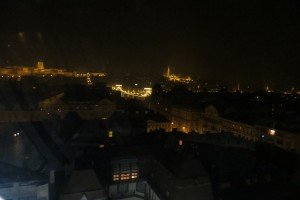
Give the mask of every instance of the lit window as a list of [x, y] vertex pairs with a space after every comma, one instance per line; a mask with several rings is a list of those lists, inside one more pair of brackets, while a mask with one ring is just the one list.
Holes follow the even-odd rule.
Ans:
[[121, 180], [129, 180], [130, 178], [130, 173], [125, 173], [121, 174]]
[[113, 176], [113, 181], [118, 181], [119, 180], [119, 176], [120, 175], [116, 174], [114, 175]]
[[132, 173], [131, 175], [131, 179], [136, 179], [138, 175], [137, 173]]
[[108, 133], [108, 137], [111, 138], [113, 137], [113, 131], [109, 131]]

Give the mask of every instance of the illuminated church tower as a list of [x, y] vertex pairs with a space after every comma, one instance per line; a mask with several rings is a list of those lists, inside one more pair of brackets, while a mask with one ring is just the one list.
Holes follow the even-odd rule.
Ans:
[[166, 76], [167, 77], [171, 76], [170, 75], [170, 67], [168, 66]]
[[40, 61], [37, 63], [37, 69], [41, 71], [44, 70], [44, 63]]

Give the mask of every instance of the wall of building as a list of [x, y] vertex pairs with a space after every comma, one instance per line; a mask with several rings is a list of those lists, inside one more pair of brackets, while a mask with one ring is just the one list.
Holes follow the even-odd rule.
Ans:
[[218, 133], [223, 131], [226, 132], [230, 132], [237, 136], [256, 142], [258, 141], [265, 142], [269, 143], [281, 148], [288, 150], [295, 150], [300, 153], [300, 139], [299, 134], [295, 134], [279, 130], [274, 130], [270, 128], [256, 125], [250, 125], [243, 123], [231, 120], [226, 119], [219, 116], [218, 110], [211, 105], [209, 105], [202, 114], [201, 118], [199, 121], [199, 133], [203, 133], [207, 132], [212, 133]]
[[201, 118], [201, 113], [196, 111], [187, 109], [177, 108], [176, 109], [175, 107], [171, 109], [171, 117], [172, 127], [177, 129], [178, 130], [186, 133], [194, 131], [196, 132], [200, 132], [199, 122], [200, 116]]
[[159, 200], [161, 199], [148, 182], [143, 180], [136, 180], [138, 181], [130, 182], [126, 182], [113, 184], [109, 186], [109, 197], [113, 199], [131, 199], [129, 200], [136, 199]]
[[45, 184], [39, 185], [34, 182], [14, 182], [16, 183], [6, 184], [0, 184], [0, 194], [3, 199], [18, 200], [22, 199], [33, 200], [48, 200], [49, 198], [48, 184]]
[[[239, 137], [256, 142], [259, 141], [263, 142], [267, 142], [281, 148], [289, 150], [294, 150], [300, 153], [300, 134], [289, 133], [289, 132], [278, 130], [277, 129], [274, 135], [270, 134], [271, 128], [258, 126], [256, 125], [251, 125], [232, 120], [227, 119], [222, 117], [217, 109], [212, 104], [206, 107], [203, 112], [199, 112], [195, 110], [174, 107], [170, 108], [166, 108], [163, 104], [156, 104], [152, 106], [155, 111], [159, 112], [169, 119], [171, 122], [171, 129], [175, 128], [179, 131], [187, 133], [191, 132], [204, 133], [211, 133], [230, 132]], [[164, 126], [162, 124], [149, 123], [149, 130], [162, 127]]]
[[22, 110], [19, 108], [12, 110], [7, 110], [3, 107], [0, 111], [0, 122], [22, 122], [39, 121], [47, 118], [53, 114], [58, 115], [64, 118], [67, 113], [72, 112], [77, 112], [79, 116], [83, 119], [106, 119], [110, 117], [116, 110], [116, 105], [112, 102], [108, 100], [103, 100], [99, 102], [69, 102], [65, 103], [60, 100], [64, 93], [59, 94], [44, 100], [39, 103], [39, 107], [28, 110]]
[[147, 122], [147, 132], [149, 132], [157, 130], [164, 130], [166, 132], [172, 132], [172, 123], [170, 122], [159, 122], [150, 120], [148, 121]]

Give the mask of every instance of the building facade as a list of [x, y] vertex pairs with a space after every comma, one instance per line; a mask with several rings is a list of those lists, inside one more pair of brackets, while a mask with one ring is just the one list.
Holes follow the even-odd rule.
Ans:
[[232, 120], [226, 119], [219, 115], [219, 111], [212, 105], [208, 105], [204, 110], [199, 121], [199, 133], [211, 133], [230, 132], [237, 136], [253, 141], [258, 142], [266, 142], [287, 150], [294, 150], [300, 153], [300, 134], [292, 133], [263, 126], [254, 124], [255, 125], [251, 125]]
[[[220, 111], [213, 105], [208, 105], [204, 107], [201, 111], [197, 109], [189, 109], [185, 108], [168, 106], [168, 107], [163, 104], [153, 105], [152, 107], [155, 111], [161, 113], [171, 121], [171, 130], [176, 129], [185, 133], [194, 132], [202, 134], [203, 133], [211, 133], [230, 132], [237, 136], [256, 142], [266, 142], [287, 150], [294, 150], [300, 154], [300, 133], [291, 133], [287, 131], [280, 130], [276, 130], [272, 128], [255, 124], [250, 124], [241, 122], [236, 120], [232, 120], [222, 116]], [[159, 124], [154, 124], [152, 128], [160, 128]]]
[[172, 123], [168, 121], [164, 121], [164, 122], [152, 120], [148, 120], [147, 123], [147, 132], [149, 132], [159, 130], [164, 130], [166, 132], [172, 132]]
[[22, 199], [31, 200], [49, 200], [49, 187], [48, 183], [41, 183], [37, 181], [25, 181], [21, 182], [7, 182], [4, 184], [0, 184], [0, 199], [11, 200], [18, 200]]
[[68, 71], [64, 69], [58, 68], [45, 68], [43, 62], [39, 61], [36, 66], [37, 67], [18, 66], [6, 67], [0, 67], [0, 75], [3, 76], [8, 76], [12, 77], [17, 76], [15, 77], [28, 76], [33, 76], [31, 75], [40, 76], [56, 76], [58, 75], [70, 77], [86, 77], [87, 75], [100, 77], [105, 76], [105, 73], [100, 72], [88, 73], [78, 73], [74, 71]]
[[137, 164], [138, 160], [135, 158], [123, 158], [121, 159], [114, 159], [111, 164], [112, 166], [111, 182], [109, 185], [109, 189], [108, 194], [111, 199], [125, 199], [140, 200], [144, 199], [153, 200], [159, 200], [161, 199], [148, 182], [140, 177], [140, 170]]

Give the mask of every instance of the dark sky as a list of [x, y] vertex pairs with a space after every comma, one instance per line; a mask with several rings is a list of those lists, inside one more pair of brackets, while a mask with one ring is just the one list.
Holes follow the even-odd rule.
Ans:
[[223, 80], [231, 82], [239, 81], [247, 83], [268, 82], [272, 84], [300, 85], [299, 75], [300, 69], [300, 4], [298, 0], [232, 0], [206, 1], [196, 0], [192, 1], [182, 0], [163, 1], [137, 0], [125, 0], [121, 1], [109, 0], [103, 1], [95, 0], [1, 0], [0, 7], [0, 65], [32, 65], [39, 59], [44, 60], [48, 66], [60, 66], [90, 69], [102, 69], [116, 71], [149, 73], [153, 72], [160, 73], [170, 64], [177, 73], [190, 73], [204, 79]]

